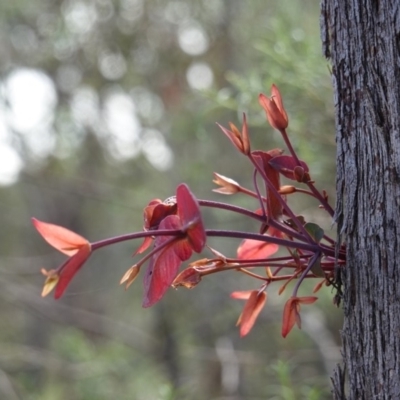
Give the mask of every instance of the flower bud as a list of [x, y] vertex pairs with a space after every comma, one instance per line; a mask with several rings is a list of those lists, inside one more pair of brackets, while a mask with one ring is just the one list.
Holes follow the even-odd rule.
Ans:
[[283, 105], [281, 94], [276, 86], [272, 84], [271, 92], [272, 94], [270, 98], [261, 93], [259, 96], [259, 102], [265, 111], [269, 122], [272, 127], [276, 129], [281, 131], [286, 129], [288, 125], [288, 117]]
[[214, 178], [213, 182], [222, 187], [212, 190], [215, 192], [223, 194], [230, 195], [234, 194], [240, 191], [240, 187], [238, 183], [230, 178], [224, 176], [217, 173], [214, 173]]

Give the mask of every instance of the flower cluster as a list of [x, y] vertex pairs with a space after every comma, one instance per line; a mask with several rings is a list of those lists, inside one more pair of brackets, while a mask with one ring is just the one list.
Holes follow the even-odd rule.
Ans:
[[[118, 242], [137, 239], [143, 240], [135, 254], [146, 254], [123, 275], [121, 282], [127, 288], [134, 282], [144, 264], [148, 264], [143, 275], [144, 288], [143, 307], [149, 307], [159, 301], [170, 287], [194, 288], [208, 275], [221, 272], [238, 271], [255, 279], [256, 289], [231, 293], [231, 298], [245, 300], [243, 311], [238, 320], [241, 337], [249, 333], [266, 302], [268, 287], [274, 283], [280, 283], [279, 294], [283, 293], [289, 283], [295, 281], [293, 290], [285, 305], [283, 313], [282, 336], [286, 337], [296, 323], [301, 328], [300, 304], [313, 304], [318, 298], [314, 296], [298, 296], [298, 290], [305, 279], [315, 278], [320, 279], [314, 289], [314, 294], [324, 285], [333, 285], [341, 292], [335, 281], [335, 270], [345, 265], [345, 248], [336, 244], [317, 224], [305, 220], [303, 216], [295, 215], [290, 206], [289, 197], [299, 193], [313, 197], [332, 218], [333, 211], [325, 191], [320, 192], [315, 186], [306, 163], [299, 159], [293, 148], [286, 130], [289, 123], [279, 89], [273, 84], [271, 97], [260, 94], [259, 101], [271, 126], [279, 131], [289, 151], [286, 156], [280, 148], [266, 151], [252, 150], [246, 116], [244, 115], [241, 131], [233, 124], [228, 128], [218, 125], [238, 151], [247, 158], [254, 168], [251, 188], [244, 187], [233, 180], [218, 173], [214, 173], [214, 182], [218, 187], [213, 191], [226, 195], [240, 194], [250, 196], [258, 200], [259, 209], [253, 210], [238, 207], [228, 203], [197, 199], [186, 184], [179, 184], [175, 195], [166, 200], [154, 199], [144, 208], [144, 230], [91, 243], [84, 238], [66, 228], [32, 219], [34, 226], [48, 243], [70, 257], [56, 270], [42, 271], [46, 278], [42, 296], [46, 296], [55, 288], [55, 299], [60, 298], [75, 275], [85, 263], [93, 251]], [[202, 222], [201, 207], [209, 207], [243, 215], [259, 222], [260, 226], [258, 233], [235, 230], [207, 229]], [[208, 246], [213, 258], [203, 258], [193, 261], [181, 270], [182, 264], [191, 258], [193, 253], [200, 253], [204, 250], [208, 237], [229, 237], [243, 239], [235, 257], [229, 257]], [[282, 175], [292, 181], [293, 185], [281, 185]], [[288, 255], [274, 256], [279, 249], [286, 249]], [[263, 181], [263, 188], [258, 184]]]

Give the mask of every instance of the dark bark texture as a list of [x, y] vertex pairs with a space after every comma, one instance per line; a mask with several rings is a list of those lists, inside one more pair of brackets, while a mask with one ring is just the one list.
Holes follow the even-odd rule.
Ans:
[[379, 399], [400, 399], [400, 0], [321, 0], [321, 29], [324, 55], [331, 60], [336, 112], [337, 168], [337, 190], [336, 219], [339, 234], [347, 245], [347, 265], [342, 274], [344, 289], [343, 303], [345, 319], [342, 335], [344, 365], [336, 370], [332, 379], [334, 399], [368, 400]]

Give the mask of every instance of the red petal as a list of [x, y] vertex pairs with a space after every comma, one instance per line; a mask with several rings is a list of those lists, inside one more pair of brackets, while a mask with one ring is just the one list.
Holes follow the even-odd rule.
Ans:
[[[221, 125], [217, 123], [218, 126], [222, 131], [229, 139], [236, 148], [241, 152], [243, 152], [244, 148], [242, 140], [236, 126], [232, 131], [227, 129]], [[233, 125], [231, 125], [231, 129]]]
[[315, 302], [318, 298], [314, 296], [308, 296], [304, 297], [291, 297], [286, 303], [284, 308], [282, 330], [282, 336], [286, 337], [291, 330], [296, 323], [300, 329], [301, 327], [300, 308], [300, 304], [311, 304]]
[[242, 313], [240, 319], [240, 336], [242, 337], [248, 334], [252, 328], [257, 318], [265, 304], [268, 295], [264, 292], [260, 292], [255, 290], [251, 294], [245, 305]]
[[89, 257], [91, 253], [91, 248], [89, 244], [81, 247], [78, 252], [67, 261], [60, 269], [59, 274], [59, 279], [55, 291], [54, 297], [57, 299], [61, 297], [74, 276], [79, 270], [83, 265]]
[[[192, 250], [185, 238], [178, 238], [169, 245], [153, 255], [151, 259], [148, 267], [144, 276], [144, 292], [143, 307], [150, 307], [162, 298], [178, 274], [179, 268], [182, 262], [191, 257]], [[160, 225], [160, 229], [181, 229], [181, 224], [179, 217], [171, 215], [163, 219]], [[167, 241], [171, 241], [171, 236], [158, 236], [155, 241], [155, 247], [161, 246]]]
[[234, 299], [244, 300], [248, 300], [250, 296], [253, 292], [253, 290], [250, 290], [246, 291], [236, 291], [231, 293], [230, 297]]
[[256, 161], [259, 166], [264, 170], [265, 174], [268, 178], [270, 183], [267, 187], [267, 214], [271, 217], [277, 219], [282, 215], [282, 207], [281, 202], [270, 188], [271, 184], [279, 193], [280, 185], [280, 177], [279, 172], [272, 168], [269, 163], [271, 159], [277, 156], [283, 152], [279, 149], [274, 149], [267, 152], [261, 151], [256, 151], [252, 152], [253, 157]]
[[276, 123], [275, 119], [277, 114], [279, 114], [279, 110], [275, 102], [273, 101], [268, 97], [261, 93], [260, 95], [259, 93], [259, 103], [265, 111], [266, 113], [267, 118], [269, 122], [272, 127], [276, 128]]
[[182, 263], [182, 261], [174, 251], [172, 246], [153, 256], [146, 271], [144, 279], [144, 286], [145, 292], [142, 307], [150, 307], [160, 300], [164, 295], [178, 274], [179, 268]]
[[49, 244], [65, 254], [71, 256], [75, 254], [81, 247], [89, 245], [89, 243], [86, 239], [79, 235], [63, 227], [56, 225], [43, 222], [36, 219], [32, 217], [32, 222], [36, 229]]
[[237, 251], [237, 255], [239, 259], [244, 259], [248, 260], [253, 259], [264, 259], [269, 257], [278, 251], [280, 245], [259, 241], [250, 239], [246, 239], [242, 241], [242, 242]]
[[277, 130], [286, 129], [288, 125], [288, 119], [280, 97], [279, 102], [275, 102], [275, 97], [269, 98], [263, 94], [259, 94], [259, 103], [264, 109], [266, 113], [267, 118], [271, 126]]
[[297, 315], [298, 314], [297, 307], [298, 299], [294, 297], [290, 297], [292, 298], [288, 299], [285, 305], [283, 315], [282, 332], [282, 336], [285, 338], [292, 329], [298, 318]]
[[247, 121], [245, 112], [244, 114], [243, 112], [243, 121], [241, 137], [242, 137], [243, 149], [243, 153], [248, 155], [250, 152], [250, 141], [249, 137]]
[[139, 248], [135, 251], [134, 255], [140, 254], [144, 252], [144, 251], [148, 249], [148, 248], [151, 244], [153, 242], [153, 238], [151, 237], [145, 237], [144, 241], [142, 243]]
[[144, 210], [144, 226], [146, 230], [153, 229], [157, 229], [160, 223], [166, 216], [176, 214], [177, 205], [175, 199], [168, 199], [163, 202], [159, 199], [155, 199], [150, 202], [148, 206]]
[[197, 200], [191, 192], [186, 184], [180, 184], [177, 188], [176, 193], [178, 208], [178, 212], [183, 228], [186, 232], [187, 236], [192, 248], [196, 252], [201, 252], [205, 245], [206, 241], [206, 236], [201, 216], [199, 204], [198, 204]]
[[319, 291], [323, 285], [327, 283], [328, 281], [325, 277], [323, 280], [316, 284], [313, 290], [313, 293], [315, 293]]
[[297, 298], [299, 303], [302, 304], [313, 304], [318, 298], [319, 297], [312, 296], [308, 296], [306, 297], [301, 297]]
[[280, 92], [278, 88], [277, 88], [275, 84], [273, 84], [271, 88], [271, 96], [274, 100], [274, 101], [277, 105], [278, 109], [279, 109], [283, 116], [287, 121], [288, 118], [285, 109], [283, 105], [282, 97]]

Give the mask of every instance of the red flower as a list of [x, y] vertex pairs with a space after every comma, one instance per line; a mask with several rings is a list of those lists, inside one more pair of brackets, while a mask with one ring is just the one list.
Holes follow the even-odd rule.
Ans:
[[284, 308], [283, 317], [282, 332], [282, 336], [285, 338], [292, 329], [295, 323], [301, 330], [300, 306], [300, 304], [311, 304], [315, 302], [318, 298], [314, 296], [309, 296], [307, 297], [291, 297], [286, 303]]
[[174, 281], [178, 273], [180, 265], [191, 256], [193, 251], [197, 252], [201, 252], [206, 242], [206, 236], [202, 220], [198, 203], [196, 199], [185, 184], [178, 185], [176, 193], [177, 208], [177, 215], [169, 215], [163, 219], [159, 225], [159, 230], [181, 230], [182, 235], [176, 236], [157, 236], [155, 240], [155, 249], [144, 277], [144, 284], [145, 292], [143, 302], [143, 307], [150, 307], [161, 299]]
[[32, 222], [35, 227], [42, 236], [49, 244], [70, 257], [67, 261], [56, 270], [47, 271], [42, 268], [42, 273], [47, 277], [45, 283], [42, 293], [43, 298], [55, 287], [55, 293], [54, 297], [57, 299], [61, 297], [67, 287], [72, 279], [89, 257], [91, 253], [91, 244], [83, 237], [63, 227], [43, 222], [32, 217]]

